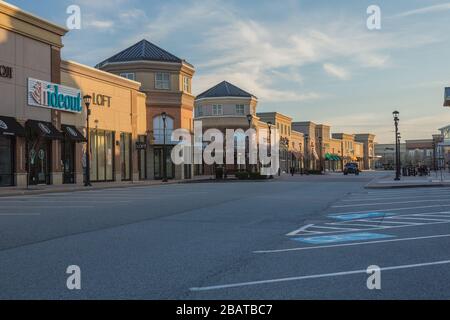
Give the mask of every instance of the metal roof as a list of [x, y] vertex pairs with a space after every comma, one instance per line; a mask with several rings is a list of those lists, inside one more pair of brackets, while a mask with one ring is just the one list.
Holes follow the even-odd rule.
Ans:
[[99, 68], [108, 63], [120, 62], [143, 61], [141, 60], [168, 62], [173, 62], [180, 63], [185, 61], [179, 58], [163, 49], [148, 41], [144, 39], [126, 49], [103, 61], [99, 63], [96, 67]]
[[222, 97], [247, 97], [251, 98], [252, 97], [256, 98], [255, 96], [226, 81], [224, 81], [220, 83], [200, 94], [195, 98], [198, 99], [205, 98]]

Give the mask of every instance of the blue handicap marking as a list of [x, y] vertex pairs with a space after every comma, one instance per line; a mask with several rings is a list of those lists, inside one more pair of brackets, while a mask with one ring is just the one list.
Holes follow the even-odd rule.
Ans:
[[395, 215], [391, 213], [375, 212], [367, 212], [369, 213], [364, 213], [344, 214], [335, 214], [329, 215], [329, 217], [340, 220], [344, 220], [345, 221], [350, 220], [361, 219], [372, 218], [376, 218], [386, 216], [390, 216]]
[[299, 241], [311, 244], [326, 244], [340, 242], [348, 242], [355, 241], [368, 240], [388, 238], [395, 237], [391, 235], [363, 232], [359, 233], [338, 234], [336, 235], [317, 236], [305, 237], [293, 238], [293, 240]]

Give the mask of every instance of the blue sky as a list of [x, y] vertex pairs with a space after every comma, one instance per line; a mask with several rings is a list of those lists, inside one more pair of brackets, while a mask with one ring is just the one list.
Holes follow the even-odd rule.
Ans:
[[[179, 0], [151, 1], [137, 0], [66, 0], [14, 1], [9, 2], [46, 19], [64, 25], [67, 19], [66, 8], [72, 4], [80, 5], [82, 14], [82, 30], [70, 30], [64, 41], [63, 58], [77, 61], [91, 66], [144, 38], [193, 64], [197, 70], [193, 84], [194, 93], [198, 93], [226, 79], [259, 97], [258, 111], [277, 111], [289, 115], [298, 121], [310, 120], [331, 125], [333, 132], [371, 132], [376, 134], [378, 142], [391, 142], [393, 138], [392, 110], [400, 111], [402, 137], [406, 139], [429, 138], [437, 129], [450, 123], [450, 110], [442, 107], [444, 86], [450, 86], [450, 2], [429, 0], [366, 1], [362, 0], [332, 1], [313, 0], [309, 1], [295, 0], [278, 1], [266, 0]], [[377, 4], [381, 9], [381, 30], [369, 31], [366, 26], [367, 6]]]

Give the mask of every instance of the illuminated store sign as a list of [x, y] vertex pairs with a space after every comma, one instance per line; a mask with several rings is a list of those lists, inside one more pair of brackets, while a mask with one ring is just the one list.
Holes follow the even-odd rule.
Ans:
[[28, 104], [32, 106], [48, 108], [63, 111], [78, 113], [82, 112], [82, 107], [81, 90], [65, 86], [31, 78], [28, 78]]

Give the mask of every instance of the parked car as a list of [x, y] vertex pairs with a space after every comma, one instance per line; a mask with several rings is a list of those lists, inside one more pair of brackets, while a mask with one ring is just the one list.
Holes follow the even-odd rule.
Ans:
[[352, 174], [359, 175], [360, 171], [357, 163], [347, 163], [346, 165], [345, 163], [344, 169], [343, 171], [344, 175]]

